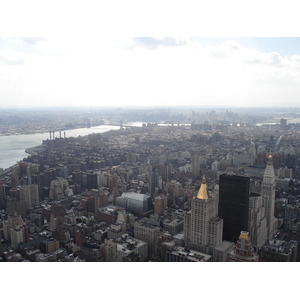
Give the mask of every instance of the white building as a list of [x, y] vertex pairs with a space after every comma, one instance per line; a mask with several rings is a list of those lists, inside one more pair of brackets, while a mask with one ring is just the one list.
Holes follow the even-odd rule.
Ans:
[[210, 254], [212, 253], [213, 248], [219, 246], [222, 242], [223, 220], [217, 217], [218, 213], [216, 210], [217, 206], [214, 199], [209, 194], [207, 185], [205, 177], [203, 177], [202, 183], [199, 191], [197, 197], [192, 198], [191, 206], [191, 210], [185, 214], [184, 221], [184, 233], [185, 243], [186, 247], [194, 250]]
[[265, 208], [263, 205], [261, 196], [257, 194], [251, 194], [249, 198], [249, 208], [248, 227], [252, 245], [256, 250], [256, 251], [260, 250], [267, 240], [268, 229], [267, 225], [266, 212]]
[[273, 235], [277, 232], [278, 222], [274, 215], [275, 211], [275, 192], [276, 186], [274, 170], [272, 157], [270, 154], [268, 161], [266, 169], [264, 173], [262, 187], [262, 203], [265, 208], [266, 212], [267, 225], [268, 229], [268, 240], [272, 239]]
[[132, 211], [138, 213], [144, 213], [148, 211], [148, 201], [149, 195], [136, 193], [132, 192], [125, 192], [121, 194], [123, 195], [121, 196], [116, 198], [116, 205], [124, 208], [129, 211]]

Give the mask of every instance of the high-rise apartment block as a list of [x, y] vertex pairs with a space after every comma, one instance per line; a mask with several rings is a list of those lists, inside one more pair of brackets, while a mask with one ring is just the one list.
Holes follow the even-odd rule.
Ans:
[[39, 193], [38, 186], [37, 184], [33, 184], [31, 185], [24, 185], [20, 187], [20, 200], [24, 200], [25, 202], [25, 204], [26, 210], [30, 209], [30, 208], [38, 205], [39, 203]]
[[166, 195], [164, 194], [160, 194], [160, 195], [154, 198], [154, 214], [161, 215], [162, 215], [164, 210], [168, 207], [168, 199]]

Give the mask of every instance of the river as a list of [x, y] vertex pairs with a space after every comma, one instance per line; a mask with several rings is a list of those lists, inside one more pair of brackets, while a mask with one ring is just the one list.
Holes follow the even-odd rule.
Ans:
[[[34, 147], [42, 144], [42, 141], [50, 138], [50, 134], [49, 132], [43, 133], [20, 135], [4, 136], [0, 136], [0, 167], [4, 170], [10, 167], [29, 155], [24, 151], [28, 148]], [[74, 137], [83, 136], [94, 133], [102, 133], [106, 132], [110, 130], [116, 130], [120, 128], [119, 126], [103, 125], [89, 128], [81, 128], [61, 131], [62, 138], [64, 136], [64, 132], [66, 133], [66, 137]], [[55, 131], [55, 137], [59, 137], [59, 133]], [[136, 126], [140, 126], [137, 123]]]

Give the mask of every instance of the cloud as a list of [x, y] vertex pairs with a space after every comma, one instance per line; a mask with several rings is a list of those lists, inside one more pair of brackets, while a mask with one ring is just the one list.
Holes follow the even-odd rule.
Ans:
[[22, 65], [25, 63], [26, 57], [26, 56], [12, 49], [5, 49], [0, 51], [0, 63], [6, 65]]
[[181, 38], [166, 37], [162, 38], [144, 37], [137, 37], [133, 39], [136, 43], [142, 46], [150, 49], [154, 49], [157, 48], [161, 46], [183, 46], [187, 44], [189, 40]]
[[206, 47], [205, 52], [210, 56], [218, 60], [223, 60], [227, 59], [232, 61], [239, 62], [250, 65], [252, 64], [256, 65], [257, 64], [279, 66], [284, 66], [285, 62], [282, 56], [276, 52], [259, 52], [252, 48], [244, 47], [234, 41], [230, 40], [217, 47]]
[[[217, 46], [205, 46], [192, 39], [148, 37], [142, 38], [117, 38], [91, 39], [87, 38], [79, 43], [77, 39], [55, 38], [40, 43], [41, 38], [27, 38], [2, 42], [2, 50], [0, 47], [0, 64], [11, 65], [23, 64], [20, 68], [4, 66], [0, 69], [0, 77], [14, 84], [14, 88], [10, 85], [0, 85], [0, 93], [10, 99], [17, 98], [31, 105], [40, 105], [40, 99], [53, 105], [72, 105], [76, 103], [93, 105], [111, 103], [118, 105], [132, 105], [144, 103], [154, 105], [183, 103], [188, 104], [211, 103], [215, 105], [225, 103], [232, 105], [240, 105], [244, 102], [250, 105], [261, 105], [268, 99], [279, 103], [288, 89], [290, 102], [299, 94], [300, 56], [284, 57], [275, 52], [261, 52], [256, 49], [242, 46], [234, 40], [230, 40]], [[22, 86], [22, 93], [16, 87]]]
[[18, 37], [13, 39], [18, 40], [19, 40], [32, 45], [36, 45], [40, 42], [45, 41], [45, 39], [40, 37], [22, 37], [20, 38]]

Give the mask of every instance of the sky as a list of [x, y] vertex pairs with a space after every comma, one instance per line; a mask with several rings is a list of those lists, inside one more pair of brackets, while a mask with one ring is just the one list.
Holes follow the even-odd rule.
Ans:
[[261, 38], [225, 38], [194, 37], [188, 38], [178, 37], [131, 37], [79, 38], [54, 37], [6, 38], [0, 38], [0, 91], [2, 107], [71, 106], [170, 106], [177, 105], [208, 106], [238, 106], [249, 107], [286, 106], [293, 107], [298, 106], [300, 91], [300, 38], [277, 37]]
[[185, 1], [142, 1], [138, 0], [118, 1], [103, 1], [85, 0], [84, 5], [79, 1], [38, 1], [34, 0], [22, 1], [10, 0], [2, 6], [0, 22], [0, 104], [2, 108], [16, 107], [83, 106], [113, 106], [117, 107], [136, 106], [222, 106], [267, 107], [271, 106], [298, 107], [300, 87], [300, 45], [298, 17], [295, 0], [286, 0], [284, 7], [280, 1], [264, 1], [254, 0], [250, 2], [237, 0]]

